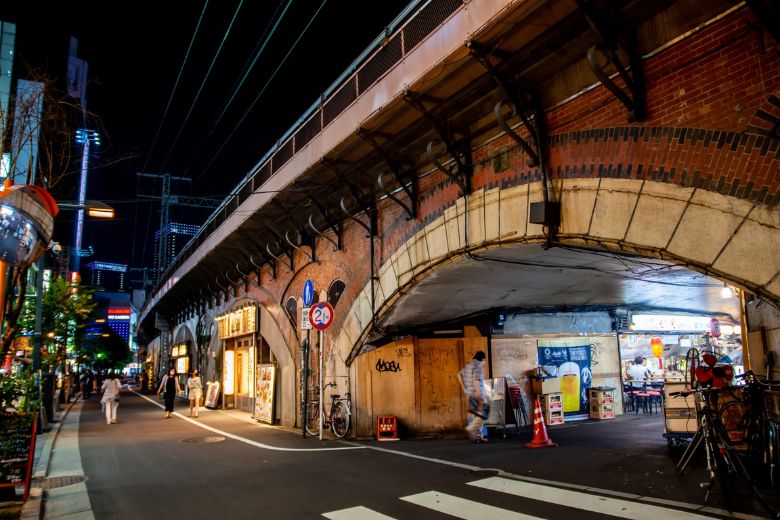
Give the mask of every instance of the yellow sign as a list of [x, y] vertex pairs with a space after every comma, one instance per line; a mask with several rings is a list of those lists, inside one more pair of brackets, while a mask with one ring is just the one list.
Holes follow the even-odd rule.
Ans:
[[225, 314], [217, 317], [218, 329], [218, 339], [225, 339], [255, 333], [257, 330], [257, 306], [248, 306]]
[[189, 367], [189, 357], [179, 357], [176, 362], [176, 371], [180, 374], [184, 374], [188, 373]]

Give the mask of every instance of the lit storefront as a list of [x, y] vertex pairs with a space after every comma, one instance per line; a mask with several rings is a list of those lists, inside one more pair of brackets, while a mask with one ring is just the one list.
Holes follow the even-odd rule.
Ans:
[[690, 349], [695, 349], [701, 353], [705, 351], [713, 352], [718, 359], [730, 364], [733, 363], [736, 372], [741, 374], [742, 368], [741, 328], [737, 325], [710, 317], [699, 316], [656, 314], [633, 314], [629, 330], [620, 334], [620, 350], [623, 375], [629, 366], [637, 357], [646, 358], [648, 367], [656, 381], [682, 381], [687, 369], [686, 358]]
[[257, 315], [257, 309], [256, 305], [249, 305], [217, 317], [218, 329], [218, 337], [222, 342], [222, 407], [227, 408], [234, 408], [250, 412], [254, 412], [255, 384], [255, 369], [257, 362], [257, 334], [258, 330]]
[[172, 347], [170, 357], [170, 364], [176, 371], [176, 376], [183, 392], [186, 391], [186, 381], [190, 366], [190, 357], [189, 346], [187, 342], [183, 342]]

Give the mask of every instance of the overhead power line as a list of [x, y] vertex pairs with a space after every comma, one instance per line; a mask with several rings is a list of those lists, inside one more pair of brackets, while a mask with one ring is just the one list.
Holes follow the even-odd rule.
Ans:
[[162, 165], [159, 171], [164, 171], [168, 161], [182, 133], [185, 126], [188, 121], [197, 102], [219, 56], [230, 33], [233, 27], [239, 12], [245, 0], [241, 0], [236, 8], [235, 12], [218, 48], [204, 77], [193, 101], [192, 102], [185, 118], [181, 125], [174, 141], [170, 147]]
[[203, 8], [190, 42], [186, 53], [179, 70], [177, 77], [166, 106], [163, 115], [159, 124], [145, 160], [143, 170], [146, 171], [148, 163], [155, 146], [164, 122], [166, 118], [186, 64], [193, 46], [195, 40], [203, 19], [208, 5], [209, 0], [206, 0], [204, 4]]
[[246, 119], [262, 95], [273, 80], [276, 75], [307, 31], [328, 0], [323, 0], [319, 7], [308, 22], [286, 54], [257, 95], [247, 110], [244, 111], [244, 114], [218, 149], [213, 155], [211, 159], [200, 173], [194, 180], [195, 183], [202, 177], [211, 166], [233, 136], [239, 127]]
[[[209, 136], [213, 133], [219, 123], [232, 103], [238, 92], [251, 72], [260, 56], [264, 50], [292, 3], [292, 0], [288, 0], [286, 5], [280, 15], [279, 15], [269, 33], [265, 34], [268, 30], [268, 25], [264, 33], [265, 37], [260, 48], [256, 50], [250, 66], [243, 71], [243, 76], [237, 86], [235, 86], [227, 102], [209, 131]], [[273, 16], [276, 17], [276, 12]]]

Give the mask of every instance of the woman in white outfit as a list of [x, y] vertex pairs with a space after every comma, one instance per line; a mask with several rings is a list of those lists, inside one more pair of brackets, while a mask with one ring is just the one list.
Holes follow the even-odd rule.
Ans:
[[198, 408], [200, 400], [202, 396], [202, 385], [198, 370], [194, 369], [190, 372], [190, 376], [187, 381], [188, 392], [190, 407], [190, 417], [198, 417]]
[[119, 393], [121, 389], [121, 385], [116, 375], [112, 373], [106, 379], [103, 383], [101, 390], [103, 394], [100, 402], [104, 404], [107, 424], [117, 423], [117, 410]]

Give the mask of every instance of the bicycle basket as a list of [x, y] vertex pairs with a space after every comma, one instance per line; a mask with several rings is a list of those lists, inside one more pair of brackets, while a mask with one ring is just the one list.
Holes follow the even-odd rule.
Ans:
[[771, 422], [780, 423], [780, 391], [774, 391], [768, 390], [764, 392], [764, 403], [767, 417]]

